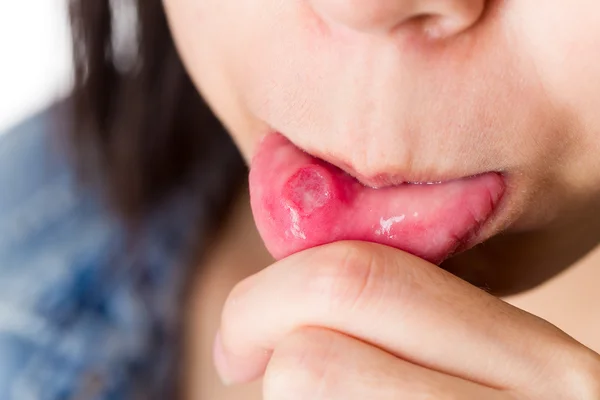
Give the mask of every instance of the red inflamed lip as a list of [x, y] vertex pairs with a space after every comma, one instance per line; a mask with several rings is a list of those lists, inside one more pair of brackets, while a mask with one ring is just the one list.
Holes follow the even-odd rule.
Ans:
[[505, 184], [501, 174], [491, 173], [434, 184], [405, 183], [376, 189], [362, 184], [355, 178], [335, 166], [305, 152], [280, 134], [270, 134], [261, 142], [253, 159], [249, 178], [252, 211], [259, 231], [270, 253], [278, 259], [309, 248], [342, 240], [360, 240], [391, 246], [438, 264], [472, 241], [473, 236], [491, 216], [505, 191]]

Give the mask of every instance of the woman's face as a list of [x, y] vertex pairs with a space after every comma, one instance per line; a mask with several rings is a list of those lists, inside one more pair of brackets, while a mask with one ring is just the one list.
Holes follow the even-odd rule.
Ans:
[[229, 130], [247, 160], [251, 160], [262, 136], [276, 130], [310, 153], [345, 166], [360, 177], [392, 176], [405, 181], [443, 181], [494, 171], [503, 173], [508, 187], [498, 214], [485, 226], [486, 238], [501, 232], [540, 232], [562, 226], [595, 202], [600, 192], [600, 35], [600, 3], [596, 0], [489, 0], [163, 0], [180, 54], [199, 90]]

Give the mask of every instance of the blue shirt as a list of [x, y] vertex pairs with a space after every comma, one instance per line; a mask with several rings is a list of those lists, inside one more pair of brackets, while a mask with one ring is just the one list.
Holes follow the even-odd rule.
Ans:
[[0, 400], [66, 400], [173, 399], [179, 341], [183, 283], [189, 272], [191, 249], [199, 240], [190, 221], [195, 199], [183, 191], [174, 195], [154, 214], [148, 217], [135, 252], [128, 248], [127, 232], [94, 192], [77, 184], [75, 173], [59, 146], [60, 121], [55, 112], [48, 111], [34, 117], [0, 137]]

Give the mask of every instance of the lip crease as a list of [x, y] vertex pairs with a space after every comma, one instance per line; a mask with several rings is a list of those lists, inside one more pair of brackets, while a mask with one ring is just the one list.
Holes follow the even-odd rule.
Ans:
[[[313, 149], [308, 150], [291, 141], [290, 142], [295, 146], [308, 155], [332, 165], [343, 171], [355, 179], [363, 185], [375, 189], [381, 189], [404, 184], [427, 185], [441, 184], [457, 180], [474, 177], [483, 173], [476, 173], [464, 176], [460, 176], [446, 172], [442, 175], [426, 177], [420, 177], [420, 180], [415, 180], [413, 176], [409, 178], [407, 174], [399, 172], [393, 173], [383, 171], [367, 175], [362, 173], [349, 162], [339, 157], [326, 152], [321, 152]], [[270, 135], [283, 135], [277, 132], [273, 132], [263, 137], [263, 140]]]

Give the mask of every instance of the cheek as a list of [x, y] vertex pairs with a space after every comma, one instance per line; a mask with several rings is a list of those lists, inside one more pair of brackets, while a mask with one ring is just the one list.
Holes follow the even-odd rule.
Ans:
[[519, 23], [523, 49], [533, 61], [547, 92], [547, 96], [555, 101], [558, 107], [570, 113], [572, 122], [570, 131], [574, 145], [571, 154], [573, 161], [565, 165], [562, 172], [565, 185], [587, 193], [596, 193], [600, 178], [600, 157], [596, 157], [600, 149], [600, 138], [595, 127], [600, 126], [600, 53], [600, 3], [596, 0], [580, 0], [568, 2], [561, 0], [547, 0], [542, 7], [537, 0], [513, 2], [514, 13], [521, 16]]
[[559, 0], [545, 1], [543, 7], [535, 0], [522, 2], [514, 5], [515, 12], [522, 16], [520, 22], [521, 34], [529, 48], [527, 49], [536, 61], [538, 69], [550, 86], [550, 90], [558, 92], [557, 97], [573, 101], [582, 95], [596, 93], [595, 98], [597, 102], [600, 72], [598, 68], [600, 59], [600, 4], [595, 0], [581, 0], [570, 2]]
[[523, 46], [535, 63], [536, 67], [552, 97], [562, 102], [564, 106], [579, 110], [578, 114], [582, 115], [592, 111], [595, 117], [600, 102], [600, 23], [600, 3], [596, 0], [580, 0], [569, 2], [562, 0], [548, 0], [541, 7], [539, 1], [532, 0], [513, 3], [514, 13], [521, 16], [519, 23], [520, 29], [519, 35], [523, 38]]
[[247, 160], [253, 153], [256, 140], [267, 132], [267, 126], [252, 116], [239, 97], [241, 82], [233, 78], [241, 75], [239, 70], [254, 53], [254, 49], [243, 42], [252, 28], [249, 24], [253, 21], [258, 21], [256, 17], [249, 18], [249, 14], [258, 12], [251, 5], [256, 1], [238, 0], [165, 0], [164, 4], [174, 40], [181, 58], [192, 80], [210, 107], [229, 131]]

